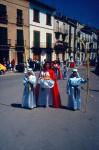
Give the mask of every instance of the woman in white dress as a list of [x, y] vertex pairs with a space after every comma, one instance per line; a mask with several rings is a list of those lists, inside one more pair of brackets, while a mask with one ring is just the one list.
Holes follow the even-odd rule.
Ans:
[[54, 85], [54, 81], [50, 78], [50, 76], [49, 72], [42, 71], [39, 79], [38, 82], [40, 86], [39, 89], [39, 95], [38, 102], [38, 106], [43, 106], [47, 107], [52, 106], [53, 101], [52, 103], [53, 100], [52, 89]]
[[29, 68], [25, 74], [23, 81], [24, 87], [23, 95], [22, 102], [22, 107], [31, 109], [36, 107], [36, 102], [35, 93], [36, 81], [36, 77], [33, 71], [31, 71], [33, 70]]

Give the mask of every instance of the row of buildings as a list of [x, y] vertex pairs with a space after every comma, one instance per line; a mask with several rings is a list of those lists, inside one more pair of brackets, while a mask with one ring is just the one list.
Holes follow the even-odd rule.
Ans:
[[44, 61], [45, 58], [49, 61], [57, 60], [58, 58], [61, 60], [65, 60], [69, 58], [71, 55], [75, 59], [79, 56], [80, 60], [84, 61], [86, 56], [86, 48], [90, 54], [90, 58], [93, 59], [95, 58], [98, 52], [99, 46], [99, 34], [98, 30], [92, 27], [82, 24], [78, 21], [68, 17], [56, 12], [56, 9], [41, 2], [36, 0], [0, 0], [0, 62], [2, 62], [4, 58], [11, 61], [13, 59], [15, 59], [16, 63], [21, 63], [25, 61], [29, 58], [31, 58], [34, 60]]

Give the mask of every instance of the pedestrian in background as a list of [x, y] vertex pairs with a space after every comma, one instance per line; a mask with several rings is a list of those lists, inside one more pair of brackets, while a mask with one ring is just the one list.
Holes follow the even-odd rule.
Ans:
[[67, 79], [67, 72], [68, 70], [66, 61], [64, 61], [63, 66], [63, 70], [62, 71], [63, 75], [63, 79]]
[[60, 66], [60, 65], [56, 60], [54, 63], [54, 70], [57, 80], [63, 79], [62, 78], [62, 72]]
[[15, 59], [12, 59], [11, 63], [12, 71], [16, 70], [15, 69]]

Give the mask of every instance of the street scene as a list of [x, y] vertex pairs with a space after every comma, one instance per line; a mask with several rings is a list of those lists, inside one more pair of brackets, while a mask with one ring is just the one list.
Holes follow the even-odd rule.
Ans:
[[[51, 150], [61, 149], [63, 150], [67, 149], [68, 150], [74, 149], [87, 150], [87, 149], [94, 150], [92, 149], [99, 150], [99, 119], [98, 115], [99, 111], [98, 107], [99, 103], [99, 77], [92, 72], [90, 72], [90, 94], [87, 105], [87, 109], [85, 110], [86, 89], [86, 85], [84, 85], [81, 92], [82, 106], [80, 111], [76, 111], [70, 110], [66, 108], [68, 100], [66, 92], [66, 84], [67, 80], [60, 80], [58, 81], [61, 98], [62, 106], [61, 108], [45, 108], [41, 107], [35, 108], [31, 110], [22, 108], [21, 106], [22, 102], [23, 86], [22, 80], [23, 80], [23, 73], [13, 73], [11, 72], [4, 76], [0, 76], [0, 121], [1, 119], [0, 126], [0, 150], [7, 150], [5, 149], [13, 150], [11, 149], [20, 150], [34, 150], [32, 149], [39, 150], [44, 150], [42, 149]], [[84, 67], [79, 70], [81, 76], [85, 77], [86, 72]], [[35, 74], [38, 75], [38, 72]]]
[[0, 0], [0, 150], [74, 150], [99, 150], [99, 21], [97, 17], [99, 13], [99, 3], [97, 0], [93, 1], [84, 0], [83, 1], [75, 0], [75, 4], [72, 0], [21, 0]]

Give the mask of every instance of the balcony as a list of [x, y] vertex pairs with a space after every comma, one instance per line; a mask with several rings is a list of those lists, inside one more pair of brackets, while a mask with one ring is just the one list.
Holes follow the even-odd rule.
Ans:
[[54, 27], [54, 32], [59, 32], [57, 33], [64, 34], [62, 33], [67, 34], [68, 34], [68, 30], [63, 28], [64, 27], [57, 28], [59, 27], [55, 28]]
[[5, 16], [0, 16], [0, 23], [5, 24], [9, 23], [8, 22], [8, 16], [7, 15]]
[[46, 53], [51, 53], [53, 50], [53, 44], [51, 43], [42, 42], [38, 43], [39, 42], [35, 43], [33, 41], [32, 47], [31, 48], [34, 53], [38, 53], [39, 54], [43, 51], [48, 52]]
[[61, 33], [59, 34], [63, 33], [62, 30], [62, 28], [57, 27], [55, 28], [54, 29], [55, 34], [56, 33]]
[[54, 48], [56, 52], [56, 53], [60, 53], [66, 51], [68, 47], [68, 43], [66, 42], [61, 41], [57, 41], [54, 46]]

